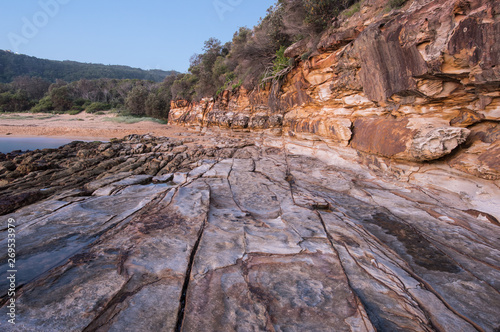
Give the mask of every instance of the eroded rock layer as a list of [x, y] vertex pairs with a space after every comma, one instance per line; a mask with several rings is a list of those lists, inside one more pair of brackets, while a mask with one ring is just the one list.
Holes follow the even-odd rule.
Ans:
[[[250, 134], [208, 133], [176, 138], [130, 137], [110, 143], [75, 143], [59, 149], [5, 156], [1, 197], [3, 219], [15, 218], [17, 227], [17, 318], [15, 327], [0, 319], [1, 331], [390, 331], [498, 331], [500, 326], [500, 229], [498, 208], [500, 193], [499, 184], [438, 166], [402, 171], [399, 180], [374, 167], [374, 160], [366, 167], [362, 161], [373, 157], [348, 148], [332, 150], [326, 144]], [[6, 256], [2, 256], [0, 269], [1, 317], [7, 316]], [[1, 247], [6, 247], [7, 229], [0, 229]], [[25, 168], [32, 165], [58, 164], [53, 167]], [[65, 159], [53, 159], [64, 153]]]
[[482, 0], [444, 0], [440, 1], [420, 0], [407, 1], [401, 9], [391, 10], [387, 0], [366, 0], [361, 2], [359, 11], [351, 16], [341, 15], [332, 28], [325, 32], [316, 48], [301, 41], [287, 49], [285, 55], [296, 60], [294, 68], [282, 82], [267, 89], [227, 91], [215, 99], [205, 99], [197, 103], [182, 101], [173, 102], [170, 119], [173, 123], [198, 126], [216, 126], [238, 130], [266, 130], [274, 134], [324, 142], [332, 146], [349, 146], [362, 152], [395, 160], [401, 163], [440, 160], [455, 168], [486, 179], [500, 179], [500, 142], [498, 138], [500, 115], [500, 6], [498, 1]]

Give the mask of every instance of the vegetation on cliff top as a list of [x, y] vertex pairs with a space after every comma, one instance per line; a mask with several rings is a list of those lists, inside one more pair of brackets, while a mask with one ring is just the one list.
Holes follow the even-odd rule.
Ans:
[[267, 15], [252, 29], [242, 27], [234, 35], [232, 41], [222, 44], [219, 40], [212, 38], [205, 42], [202, 54], [195, 54], [191, 59], [189, 73], [179, 75], [172, 86], [172, 95], [173, 99], [199, 100], [204, 97], [212, 97], [226, 88], [236, 85], [242, 85], [248, 89], [256, 88], [261, 82], [282, 76], [283, 70], [291, 64], [284, 56], [284, 50], [292, 44], [300, 40], [306, 40], [312, 45], [316, 45], [319, 40], [320, 34], [331, 25], [333, 19], [342, 12], [358, 1], [354, 0], [278, 0], [276, 4], [267, 10]]

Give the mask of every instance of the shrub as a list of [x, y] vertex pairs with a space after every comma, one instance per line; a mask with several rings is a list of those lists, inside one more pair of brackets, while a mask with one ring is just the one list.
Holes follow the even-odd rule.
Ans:
[[225, 77], [226, 79], [224, 84], [217, 90], [216, 94], [217, 96], [224, 92], [226, 90], [231, 86], [231, 90], [233, 90], [241, 86], [242, 84], [242, 80], [240, 79], [237, 83], [233, 83], [235, 79], [235, 75], [232, 72], [227, 75], [225, 75]]
[[126, 99], [125, 106], [127, 110], [131, 115], [142, 116], [146, 115], [146, 101], [148, 97], [149, 93], [148, 88], [138, 85], [140, 86], [135, 86], [132, 90], [128, 95]]
[[30, 111], [34, 113], [41, 113], [52, 112], [54, 109], [50, 96], [47, 96], [43, 98], [39, 100], [39, 101]]
[[139, 122], [148, 121], [149, 121], [161, 124], [166, 124], [165, 120], [151, 118], [147, 117], [140, 117], [127, 115], [123, 115], [121, 116], [120, 116], [105, 118], [104, 121], [114, 122], [117, 123], [134, 124]]
[[82, 112], [84, 110], [82, 109], [73, 107], [72, 109], [66, 112], [67, 114], [72, 115], [76, 115]]
[[171, 88], [172, 99], [177, 100], [181, 100], [179, 99], [191, 101], [195, 93], [195, 86], [198, 80], [196, 76], [191, 74], [180, 74], [177, 78], [172, 85]]
[[350, 17], [354, 15], [356, 13], [360, 11], [361, 6], [361, 2], [357, 2], [354, 4], [342, 13], [347, 17]]
[[288, 58], [284, 54], [286, 49], [283, 45], [276, 53], [276, 56], [273, 62], [272, 69], [265, 74], [263, 80], [264, 82], [270, 80], [279, 80], [283, 78], [289, 71], [290, 67], [290, 62]]
[[390, 0], [389, 3], [389, 7], [392, 9], [399, 8], [403, 6], [407, 1], [408, 0]]
[[20, 92], [13, 93], [11, 92], [5, 92], [0, 94], [0, 110], [4, 112], [20, 112], [29, 110], [33, 104], [31, 100], [24, 94]]
[[100, 102], [93, 102], [95, 103], [91, 103], [87, 108], [86, 106], [86, 112], [89, 113], [95, 113], [99, 111], [104, 111], [109, 110], [113, 107], [109, 104]]
[[242, 82], [243, 83], [241, 79], [239, 81], [231, 86], [231, 88], [234, 92], [235, 89], [237, 89], [242, 86]]
[[[55, 111], [60, 113], [68, 110], [72, 108], [73, 104], [73, 99], [69, 90], [68, 86], [59, 86], [61, 87], [56, 87], [51, 88], [50, 94], [50, 98]], [[55, 84], [51, 85], [55, 86]]]
[[[319, 34], [331, 24], [332, 19], [338, 15], [342, 11], [354, 4], [357, 0], [280, 0], [293, 12], [299, 11], [303, 12], [303, 22], [297, 22], [296, 25], [301, 26], [306, 31], [308, 30], [315, 34]], [[294, 17], [300, 18], [299, 14]], [[286, 15], [291, 17], [293, 15]]]
[[168, 119], [168, 113], [170, 108], [171, 94], [169, 90], [165, 88], [161, 88], [150, 92], [147, 98], [145, 103], [146, 111], [146, 116], [152, 117], [160, 119]]
[[305, 61], [309, 59], [309, 58], [312, 53], [313, 52], [309, 51], [307, 52], [303, 54], [302, 53], [301, 60]]
[[86, 104], [86, 103], [90, 103], [90, 102], [82, 98], [77, 98], [79, 99], [75, 99], [73, 103], [74, 103], [74, 105], [78, 106], [82, 106]]
[[195, 90], [194, 99], [199, 100], [204, 97], [216, 95], [217, 89], [224, 83], [222, 76], [229, 71], [225, 63], [225, 58], [229, 51], [218, 39], [211, 38], [205, 42], [203, 54], [195, 55], [191, 58], [191, 65], [189, 69], [190, 72], [197, 77], [197, 81], [195, 85]]

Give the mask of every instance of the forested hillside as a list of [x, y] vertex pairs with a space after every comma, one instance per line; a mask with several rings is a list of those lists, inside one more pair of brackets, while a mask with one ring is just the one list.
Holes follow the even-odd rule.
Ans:
[[82, 79], [98, 79], [102, 78], [117, 79], [133, 79], [148, 80], [156, 82], [162, 82], [167, 76], [177, 73], [174, 71], [152, 70], [143, 70], [126, 66], [95, 64], [82, 63], [71, 61], [58, 61], [41, 59], [34, 57], [0, 50], [0, 83], [10, 83], [17, 77], [21, 76], [38, 77], [51, 82], [55, 82], [58, 79], [70, 82]]

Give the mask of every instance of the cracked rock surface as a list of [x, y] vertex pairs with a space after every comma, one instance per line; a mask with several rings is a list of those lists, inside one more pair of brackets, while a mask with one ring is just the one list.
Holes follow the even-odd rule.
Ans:
[[[280, 138], [232, 134], [232, 138], [207, 133], [175, 138], [132, 136], [110, 143], [73, 143], [57, 150], [46, 150], [2, 157], [11, 163], [1, 176], [0, 208], [3, 220], [16, 219], [18, 281], [16, 326], [0, 320], [1, 331], [498, 331], [500, 327], [500, 233], [499, 214], [500, 190], [495, 182], [454, 173], [436, 165], [408, 171], [405, 181], [363, 165], [363, 157], [344, 147], [335, 151]], [[7, 316], [6, 255], [2, 252], [0, 273], [1, 317]], [[6, 248], [7, 228], [1, 227], [0, 246]], [[27, 171], [25, 165], [40, 165]]]

